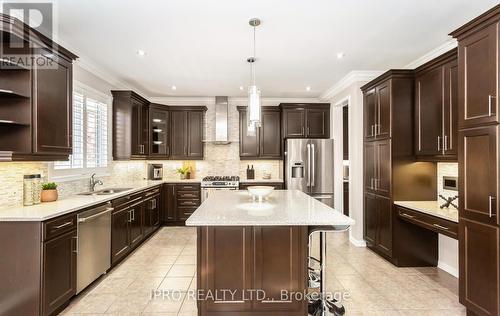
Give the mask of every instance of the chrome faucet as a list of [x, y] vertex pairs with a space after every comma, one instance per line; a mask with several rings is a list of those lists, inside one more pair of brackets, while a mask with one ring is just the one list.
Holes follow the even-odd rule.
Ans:
[[97, 179], [95, 179], [95, 173], [94, 173], [90, 176], [89, 189], [90, 187], [90, 192], [94, 192], [95, 191], [95, 187], [97, 184], [102, 185], [103, 185], [103, 182], [101, 180]]

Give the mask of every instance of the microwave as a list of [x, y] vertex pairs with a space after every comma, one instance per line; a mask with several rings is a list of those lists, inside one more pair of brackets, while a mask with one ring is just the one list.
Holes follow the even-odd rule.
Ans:
[[458, 191], [458, 177], [447, 176], [443, 176], [443, 189], [448, 190]]

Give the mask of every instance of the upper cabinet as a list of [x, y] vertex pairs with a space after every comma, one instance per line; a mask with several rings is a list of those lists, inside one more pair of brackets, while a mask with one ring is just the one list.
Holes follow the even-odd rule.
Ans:
[[152, 158], [168, 158], [170, 152], [169, 147], [169, 116], [168, 107], [163, 105], [157, 104], [151, 104], [149, 108], [149, 126], [150, 148], [149, 156]]
[[430, 160], [457, 160], [457, 152], [458, 88], [458, 73], [457, 50], [455, 49], [431, 61], [416, 69], [415, 80], [415, 154], [419, 159]]
[[[6, 161], [27, 160], [31, 161], [42, 160], [50, 161], [57, 160], [67, 160], [72, 151], [72, 62], [78, 57], [62, 47], [57, 45], [41, 34], [35, 34], [31, 28], [20, 21], [7, 15], [0, 14], [0, 31], [3, 39], [16, 38], [25, 46], [9, 48], [9, 43], [2, 44], [2, 64], [0, 68], [0, 161]], [[36, 61], [32, 67], [17, 63], [27, 59]], [[16, 56], [15, 62], [10, 59], [3, 59], [4, 52]]]
[[364, 96], [364, 112], [366, 113], [364, 121], [365, 140], [371, 140], [389, 138], [391, 137], [391, 81], [390, 79], [380, 82], [376, 85], [365, 91]]
[[262, 124], [256, 131], [255, 135], [251, 136], [247, 136], [246, 107], [244, 106], [238, 107], [239, 115], [240, 153], [240, 159], [282, 159], [282, 153], [281, 122], [281, 112], [279, 107], [262, 107]]
[[330, 104], [328, 103], [307, 104], [295, 103], [281, 103], [280, 107], [282, 110], [282, 124], [283, 138], [330, 138]]
[[187, 159], [194, 160], [203, 159], [204, 155], [204, 146], [203, 142], [204, 134], [204, 117], [207, 107], [197, 106], [191, 107], [169, 107], [170, 121], [170, 158], [175, 159]]
[[149, 153], [149, 120], [148, 109], [149, 101], [132, 91], [126, 90], [124, 91], [111, 91], [113, 95], [113, 158], [116, 160], [139, 159], [143, 159], [147, 157]]
[[[500, 82], [498, 81], [499, 63], [499, 48], [498, 43], [500, 34], [499, 33], [500, 22], [493, 17], [488, 23], [477, 27], [469, 23], [451, 34], [458, 39], [459, 77], [459, 101], [461, 105], [459, 108], [459, 127], [464, 128], [499, 122], [498, 113], [498, 93]], [[483, 20], [490, 18], [485, 13]], [[494, 17], [494, 12], [489, 14]]]

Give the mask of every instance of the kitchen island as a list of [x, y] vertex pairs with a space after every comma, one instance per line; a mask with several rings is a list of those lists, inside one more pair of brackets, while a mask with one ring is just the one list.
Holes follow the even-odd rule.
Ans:
[[314, 228], [335, 226], [339, 229], [344, 229], [355, 223], [352, 219], [300, 191], [294, 190], [276, 190], [264, 203], [254, 202], [247, 191], [217, 191], [198, 208], [186, 222], [187, 226], [197, 226], [197, 282], [199, 315], [208, 316], [223, 315], [302, 316], [307, 315], [307, 301], [303, 298], [307, 290], [307, 264], [309, 231]]

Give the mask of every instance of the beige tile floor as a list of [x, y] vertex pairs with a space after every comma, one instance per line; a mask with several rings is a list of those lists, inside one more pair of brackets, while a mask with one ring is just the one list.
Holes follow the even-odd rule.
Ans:
[[[136, 315], [193, 316], [197, 315], [195, 301], [185, 294], [188, 290], [196, 288], [195, 272], [196, 268], [196, 232], [194, 228], [166, 227], [161, 229], [118, 266], [77, 296], [61, 314], [66, 315]], [[345, 294], [346, 315], [433, 315], [440, 316], [465, 315], [465, 311], [458, 301], [458, 279], [436, 268], [396, 268], [366, 248], [357, 248], [350, 244], [346, 233], [328, 234], [328, 268], [327, 275], [328, 291], [336, 295]], [[162, 299], [151, 299], [152, 289], [179, 289], [179, 297]]]

